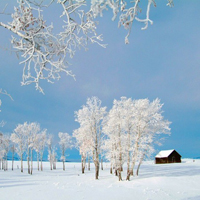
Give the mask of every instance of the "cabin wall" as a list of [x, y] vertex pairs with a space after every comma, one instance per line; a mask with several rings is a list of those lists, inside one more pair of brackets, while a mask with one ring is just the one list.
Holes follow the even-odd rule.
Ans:
[[168, 156], [170, 157], [162, 158], [155, 158], [155, 164], [159, 164], [172, 163], [181, 163], [181, 156], [175, 151], [173, 152]]
[[168, 163], [180, 163], [181, 161], [181, 157], [178, 153], [174, 152], [173, 151], [171, 155], [170, 153], [170, 156], [168, 158]]

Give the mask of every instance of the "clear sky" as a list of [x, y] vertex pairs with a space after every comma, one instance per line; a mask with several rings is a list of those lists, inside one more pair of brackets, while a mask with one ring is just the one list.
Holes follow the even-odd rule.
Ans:
[[[97, 19], [101, 22], [96, 32], [103, 34], [104, 39], [104, 43], [108, 44], [106, 49], [94, 44], [89, 46], [89, 51], [78, 50], [76, 56], [69, 62], [72, 64], [71, 68], [76, 76], [76, 81], [62, 73], [62, 79], [54, 84], [42, 82], [45, 94], [44, 95], [35, 90], [35, 85], [23, 86], [20, 85], [23, 66], [19, 64], [20, 60], [14, 54], [2, 47], [10, 47], [9, 41], [11, 37], [9, 32], [0, 26], [0, 87], [8, 91], [13, 96], [14, 102], [5, 96], [1, 96], [3, 103], [1, 108], [0, 119], [8, 122], [0, 131], [6, 133], [11, 133], [18, 123], [31, 122], [39, 122], [42, 128], [47, 128], [49, 133], [55, 134], [55, 143], [58, 139], [57, 135], [60, 131], [72, 134], [73, 130], [80, 126], [74, 120], [74, 112], [81, 108], [82, 105], [85, 104], [88, 97], [96, 96], [100, 98], [103, 106], [107, 106], [108, 110], [112, 107], [112, 103], [114, 99], [118, 99], [122, 96], [131, 97], [132, 99], [147, 98], [151, 100], [158, 98], [164, 103], [163, 109], [165, 118], [172, 122], [171, 127], [171, 136], [166, 137], [162, 147], [156, 147], [156, 153], [160, 150], [175, 149], [184, 157], [200, 157], [200, 43], [200, 16], [199, 12], [200, 4], [200, 0], [174, 0], [175, 8], [170, 8], [165, 6], [167, 1], [159, 1], [156, 8], [152, 7], [150, 17], [155, 23], [146, 30], [141, 32], [142, 25], [138, 23], [133, 24], [129, 45], [124, 45], [124, 39], [126, 32], [121, 28], [117, 29], [117, 22], [111, 22], [112, 12], [105, 13], [103, 19]], [[52, 16], [52, 10], [54, 15], [60, 15], [59, 11], [52, 7], [46, 15], [46, 19], [50, 20]], [[69, 152], [71, 160], [79, 157], [78, 151], [73, 150]], [[5, 20], [5, 16], [0, 14], [0, 20]], [[61, 26], [58, 22], [56, 26]], [[1, 1], [0, 6], [4, 3]]]

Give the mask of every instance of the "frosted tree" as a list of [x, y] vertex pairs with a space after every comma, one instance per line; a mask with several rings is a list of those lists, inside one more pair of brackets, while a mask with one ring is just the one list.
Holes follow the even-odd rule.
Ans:
[[16, 127], [11, 135], [11, 137], [10, 137], [12, 142], [16, 144], [16, 152], [20, 158], [21, 162], [21, 172], [23, 172], [23, 158], [25, 151], [26, 153], [27, 145], [27, 123], [23, 123], [25, 124], [18, 124], [17, 127]]
[[101, 102], [97, 97], [93, 97], [87, 99], [86, 105], [83, 105], [81, 109], [76, 112], [75, 113], [75, 121], [76, 121], [80, 124], [80, 128], [77, 130], [75, 130], [75, 133], [77, 133], [73, 135], [77, 138], [85, 138], [83, 137], [89, 138], [89, 140], [88, 147], [92, 153], [93, 156], [92, 156], [95, 167], [95, 179], [98, 179], [99, 175], [99, 156], [102, 143], [103, 136], [102, 133], [102, 123], [104, 118], [106, 114], [106, 107], [101, 107]]
[[82, 172], [83, 173], [85, 172], [86, 158], [88, 155], [88, 161], [89, 163], [88, 168], [90, 168], [90, 157], [92, 157], [93, 151], [94, 142], [91, 136], [88, 132], [87, 132], [89, 128], [86, 124], [86, 126], [79, 126], [81, 127], [73, 131], [73, 137], [77, 138], [76, 139], [75, 148], [77, 148], [78, 149], [81, 156]]
[[[37, 156], [37, 166], [39, 172], [39, 168], [42, 172], [43, 170], [43, 158], [44, 150], [46, 145], [47, 135], [47, 129], [42, 130], [40, 133], [39, 132], [36, 136], [34, 148], [35, 152], [36, 150]], [[40, 167], [39, 164], [39, 159], [40, 161]]]
[[[27, 157], [28, 173], [31, 174], [32, 174], [33, 168], [33, 151], [35, 143], [36, 137], [36, 136], [40, 130], [40, 125], [37, 123], [29, 123], [25, 122], [24, 124], [20, 125], [20, 127], [19, 131], [23, 129], [23, 136], [20, 135], [21, 138], [23, 138], [23, 140], [19, 140], [19, 143], [23, 142], [23, 148], [25, 145], [25, 149]], [[17, 142], [13, 140], [13, 142], [17, 143]], [[22, 150], [20, 148], [20, 154]], [[15, 134], [14, 136], [16, 136]]]
[[106, 153], [106, 157], [111, 163], [111, 174], [114, 167], [115, 171], [115, 174], [119, 176], [119, 180], [122, 180], [121, 173], [123, 164], [127, 161], [127, 180], [130, 180], [130, 175], [133, 175], [133, 170], [135, 166], [136, 161], [138, 161], [137, 174], [139, 173], [139, 169], [144, 159], [145, 158], [151, 155], [154, 150], [153, 145], [157, 139], [156, 135], [163, 133], [169, 133], [170, 129], [169, 127], [170, 123], [162, 117], [162, 104], [160, 104], [160, 99], [155, 99], [152, 103], [147, 99], [132, 100], [131, 98], [121, 97], [121, 100], [114, 100], [112, 109], [109, 112], [108, 116], [105, 118], [103, 130], [106, 136], [106, 139], [104, 145], [104, 149]]
[[124, 136], [126, 141], [125, 143], [126, 149], [127, 169], [127, 173], [128, 173], [130, 166], [130, 158], [133, 144], [134, 130], [133, 132], [134, 122], [134, 103], [132, 99], [131, 98], [121, 97], [121, 99], [119, 102], [121, 106], [120, 105], [120, 110], [123, 120], [122, 124], [122, 128], [124, 132], [125, 136]]
[[54, 160], [53, 150], [54, 152], [53, 140], [53, 136], [54, 135], [50, 134], [47, 136], [47, 140], [46, 143], [47, 141], [48, 151], [48, 159], [50, 163], [50, 170], [54, 169], [53, 168]]
[[[147, 28], [149, 24], [153, 24], [153, 22], [150, 18], [150, 11], [151, 5], [156, 6], [156, 0], [149, 0], [145, 3], [138, 0], [131, 1], [125, 0], [93, 0], [89, 1], [83, 0], [57, 0], [47, 1], [49, 5], [43, 0], [17, 0], [14, 10], [10, 16], [10, 21], [6, 22], [0, 21], [0, 27], [10, 30], [12, 37], [11, 43], [13, 48], [21, 58], [20, 64], [24, 65], [22, 80], [22, 85], [26, 85], [34, 83], [39, 91], [44, 92], [39, 82], [42, 80], [46, 80], [51, 83], [60, 78], [60, 74], [63, 72], [70, 76], [75, 77], [69, 68], [68, 59], [74, 57], [77, 48], [82, 48], [87, 49], [88, 43], [96, 43], [104, 47], [106, 46], [102, 44], [102, 39], [101, 34], [97, 34], [96, 31], [98, 22], [95, 20], [99, 16], [103, 16], [103, 11], [112, 10], [113, 14], [112, 21], [119, 17], [118, 21], [119, 27], [122, 26], [129, 32], [125, 38], [125, 43], [129, 43], [128, 39], [134, 21], [139, 22], [144, 24], [143, 30]], [[47, 22], [43, 17], [44, 10], [48, 12], [49, 6], [54, 6], [54, 11], [61, 7], [62, 11], [58, 16], [52, 15], [51, 21]], [[53, 22], [57, 22], [58, 20], [62, 20], [62, 31], [55, 33]], [[173, 0], [166, 0], [168, 6], [173, 6]], [[6, 7], [2, 9], [1, 14], [6, 14]], [[146, 10], [146, 17], [143, 18], [142, 10]]]
[[21, 172], [23, 172], [23, 156], [25, 152], [27, 156], [28, 172], [30, 174], [32, 174], [33, 170], [33, 154], [34, 146], [36, 142], [36, 137], [40, 130], [40, 125], [37, 123], [29, 123], [25, 122], [24, 124], [20, 124], [15, 128], [14, 132], [11, 136], [11, 140], [15, 145], [16, 149], [16, 153], [20, 156], [21, 162]]
[[8, 170], [8, 166], [7, 157], [9, 151], [10, 143], [10, 137], [7, 135], [0, 133], [0, 170], [1, 168], [5, 171]]
[[115, 174], [118, 175], [120, 181], [122, 180], [122, 176], [121, 173], [123, 169], [123, 165], [126, 160], [127, 156], [127, 152], [129, 152], [130, 144], [128, 147], [127, 144], [127, 138], [125, 128], [125, 124], [127, 116], [125, 110], [124, 106], [125, 107], [124, 103], [126, 102], [126, 98], [120, 98], [122, 99], [118, 101], [116, 100], [113, 101], [113, 106], [105, 120], [104, 124], [103, 131], [107, 137], [107, 140], [105, 141], [104, 148], [105, 152], [106, 150], [106, 155], [107, 159], [111, 162], [111, 173], [112, 171], [112, 166], [115, 170]]
[[10, 141], [11, 144], [10, 147], [11, 145], [10, 149], [12, 153], [12, 170], [14, 170], [14, 158], [16, 150], [15, 143], [11, 141], [11, 138]]
[[52, 154], [51, 155], [52, 159], [53, 169], [56, 169], [57, 157], [57, 149], [54, 145], [52, 149]]
[[[28, 168], [28, 173], [31, 174], [32, 174], [33, 170], [33, 151], [35, 147], [37, 138], [38, 133], [39, 135], [40, 129], [40, 125], [38, 123], [32, 122], [34, 123], [30, 123], [28, 124], [27, 141], [27, 152]], [[31, 160], [31, 165], [29, 164], [29, 160]]]
[[2, 145], [3, 143], [4, 154], [3, 167], [4, 171], [7, 171], [8, 169], [8, 163], [7, 159], [8, 153], [10, 149], [10, 136], [8, 135], [3, 135], [3, 141]]
[[72, 148], [72, 141], [71, 136], [67, 133], [59, 132], [58, 135], [60, 140], [59, 143], [61, 151], [62, 154], [61, 159], [63, 162], [63, 170], [65, 170], [65, 165], [66, 157], [65, 153], [67, 149]]
[[[127, 180], [130, 180], [130, 176], [133, 172], [134, 167], [136, 162], [141, 148], [141, 143], [143, 146], [143, 148], [148, 150], [148, 145], [153, 145], [153, 140], [157, 134], [165, 133], [169, 133], [170, 129], [169, 127], [170, 123], [170, 122], [166, 120], [165, 121], [163, 116], [162, 115], [162, 108], [163, 104], [160, 104], [160, 100], [156, 99], [152, 102], [151, 102], [147, 99], [138, 99], [140, 100], [135, 100], [134, 105], [134, 144], [132, 154], [131, 167], [127, 175]], [[144, 143], [145, 139], [147, 141], [145, 146]], [[147, 151], [142, 151], [145, 152]]]

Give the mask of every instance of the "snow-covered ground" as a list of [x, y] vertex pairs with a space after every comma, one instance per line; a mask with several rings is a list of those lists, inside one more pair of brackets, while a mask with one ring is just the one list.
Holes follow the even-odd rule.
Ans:
[[99, 180], [94, 180], [94, 167], [92, 167], [91, 171], [86, 170], [86, 174], [81, 174], [81, 167], [80, 163], [66, 163], [66, 171], [62, 171], [62, 163], [57, 163], [57, 169], [53, 171], [49, 170], [49, 163], [44, 163], [44, 171], [42, 172], [36, 170], [36, 162], [34, 162], [34, 168], [33, 175], [28, 175], [27, 171], [26, 162], [24, 162], [25, 169], [23, 174], [17, 167], [17, 164], [20, 168], [20, 163], [16, 160], [14, 172], [10, 170], [11, 161], [9, 164], [9, 171], [4, 171], [0, 170], [0, 199], [3, 200], [60, 200], [94, 200], [156, 200], [200, 200], [200, 160], [195, 160], [195, 162], [191, 159], [185, 159], [182, 163], [176, 164], [155, 165], [152, 161], [144, 162], [140, 169], [140, 173], [138, 177], [132, 177], [130, 181], [125, 181], [125, 169], [123, 175], [124, 181], [119, 182], [116, 176], [109, 174], [109, 164], [104, 163], [104, 171], [101, 170]]

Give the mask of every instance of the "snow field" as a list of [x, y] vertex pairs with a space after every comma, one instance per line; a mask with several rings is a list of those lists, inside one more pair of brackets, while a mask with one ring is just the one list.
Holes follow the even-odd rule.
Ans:
[[109, 163], [104, 163], [104, 171], [100, 170], [99, 180], [95, 180], [93, 163], [91, 166], [91, 171], [85, 170], [85, 174], [81, 174], [81, 163], [66, 163], [66, 171], [62, 171], [62, 163], [57, 163], [57, 169], [50, 171], [49, 162], [44, 162], [44, 172], [37, 171], [37, 164], [35, 161], [33, 175], [29, 175], [27, 172], [27, 164], [24, 160], [24, 173], [20, 173], [20, 162], [15, 160], [15, 167], [14, 171], [11, 171], [11, 163], [9, 160], [9, 171], [4, 171], [0, 170], [0, 192], [1, 200], [34, 200], [38, 199], [59, 200], [79, 200], [83, 199], [92, 200], [124, 200], [122, 199], [131, 200], [188, 200], [200, 200], [200, 160], [195, 160], [195, 162], [191, 159], [185, 159], [182, 163], [159, 165], [155, 165], [153, 161], [145, 161], [141, 167], [139, 177], [131, 177], [131, 181], [125, 181], [126, 175], [126, 168], [124, 164], [124, 170], [122, 175], [123, 181], [119, 182], [116, 176], [109, 174]]

